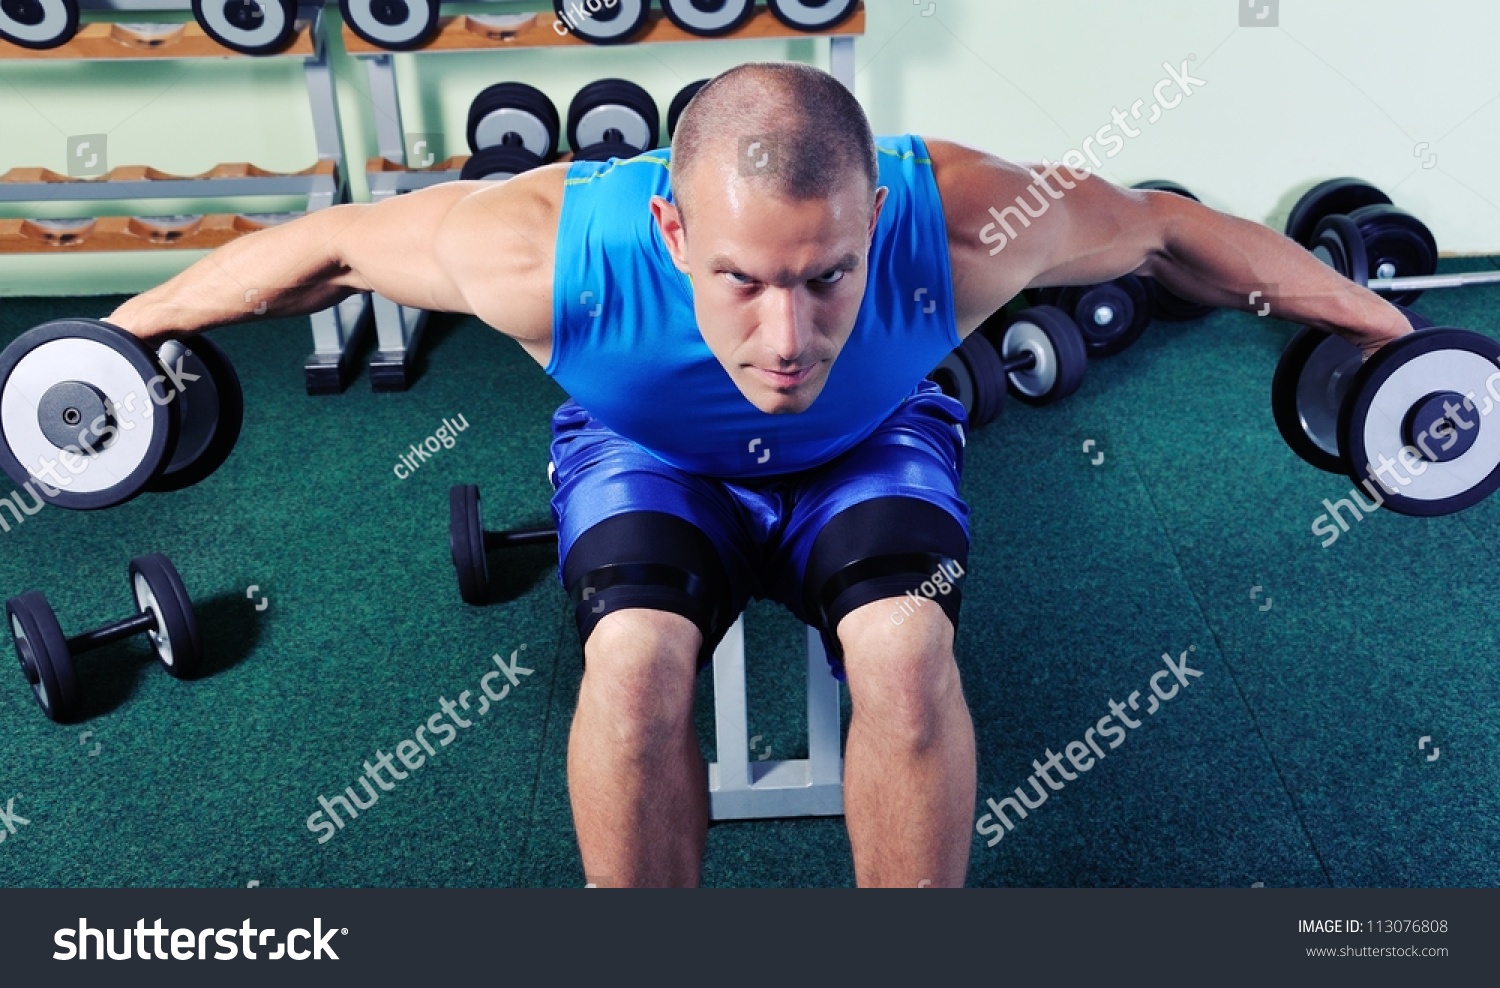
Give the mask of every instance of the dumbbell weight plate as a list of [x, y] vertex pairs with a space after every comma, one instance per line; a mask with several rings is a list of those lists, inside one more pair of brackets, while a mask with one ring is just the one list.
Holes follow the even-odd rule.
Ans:
[[462, 167], [460, 175], [461, 180], [504, 180], [545, 165], [544, 160], [523, 147], [502, 145], [482, 149], [470, 157]]
[[159, 661], [167, 672], [176, 678], [189, 679], [196, 677], [202, 670], [202, 647], [191, 600], [176, 569], [164, 555], [153, 554], [134, 558], [128, 566], [132, 591], [140, 613], [153, 613], [158, 629], [147, 634]]
[[[1371, 278], [1426, 276], [1436, 274], [1438, 257], [1437, 245], [1431, 231], [1416, 217], [1393, 205], [1377, 204], [1361, 207], [1348, 214], [1348, 219], [1358, 228], [1368, 260], [1368, 270]], [[1410, 305], [1421, 295], [1420, 291], [1407, 290], [1393, 293], [1382, 291], [1383, 296], [1401, 305]]]
[[629, 42], [646, 23], [650, 9], [650, 0], [553, 0], [554, 11], [571, 33], [581, 40], [598, 45], [609, 45]]
[[1305, 247], [1310, 246], [1313, 234], [1319, 223], [1327, 216], [1348, 214], [1359, 208], [1374, 204], [1389, 204], [1392, 200], [1377, 188], [1361, 179], [1346, 177], [1323, 181], [1310, 189], [1294, 204], [1286, 223], [1285, 232], [1288, 237]]
[[[141, 494], [173, 455], [179, 432], [180, 402], [156, 400], [166, 393], [157, 359], [139, 340], [119, 328], [95, 320], [65, 319], [42, 324], [22, 334], [0, 353], [0, 466], [17, 486], [30, 482], [34, 474], [50, 485], [34, 484], [38, 496], [49, 503], [73, 509], [95, 509], [115, 506]], [[55, 463], [50, 478], [42, 467], [46, 460]], [[75, 474], [63, 460], [63, 453], [78, 467]], [[96, 450], [89, 454], [81, 439]]]
[[659, 0], [666, 15], [676, 26], [689, 33], [705, 37], [721, 36], [737, 29], [747, 22], [754, 13], [754, 0]]
[[[1490, 416], [1497, 404], [1488, 393], [1500, 362], [1500, 342], [1476, 333], [1450, 328], [1432, 328], [1407, 335], [1382, 347], [1358, 370], [1339, 418], [1338, 436], [1351, 479], [1384, 496], [1384, 506], [1400, 514], [1423, 516], [1449, 514], [1471, 506], [1500, 488], [1500, 423]], [[1427, 425], [1445, 417], [1437, 408], [1445, 397], [1456, 405], [1468, 428], [1449, 423], [1445, 432]], [[1403, 448], [1417, 448], [1422, 470], [1411, 468], [1401, 455]], [[1385, 474], [1394, 492], [1381, 483], [1380, 467], [1390, 460], [1398, 465]], [[1465, 408], [1465, 395], [1474, 395], [1474, 406]]]
[[1007, 382], [1002, 362], [992, 343], [981, 332], [973, 332], [935, 368], [929, 377], [944, 393], [960, 402], [966, 412], [970, 430], [977, 430], [991, 423], [1001, 415], [1006, 394]]
[[172, 340], [157, 349], [158, 361], [184, 381], [183, 386], [173, 399], [179, 405], [180, 432], [172, 456], [160, 474], [148, 483], [147, 490], [154, 492], [174, 491], [199, 483], [217, 470], [230, 457], [241, 431], [244, 409], [243, 392], [236, 372], [225, 353], [205, 336], [197, 336], [188, 343]]
[[768, 6], [774, 16], [784, 24], [794, 29], [804, 31], [817, 31], [829, 29], [839, 24], [853, 13], [857, 6], [856, 0], [768, 0]]
[[1074, 394], [1081, 384], [1087, 368], [1087, 352], [1081, 333], [1071, 315], [1056, 306], [1033, 306], [1009, 318], [1001, 335], [998, 351], [1006, 364], [1029, 353], [1035, 357], [1035, 366], [1029, 369], [1012, 371], [1006, 376], [1011, 390], [1020, 401], [1035, 405], [1050, 404]]
[[[1141, 278], [1142, 282], [1152, 299], [1152, 311], [1155, 316], [1166, 321], [1175, 322], [1191, 321], [1205, 317], [1214, 311], [1214, 307], [1185, 299], [1172, 292], [1155, 279]], [[1182, 185], [1168, 180], [1150, 180], [1133, 185], [1133, 189], [1144, 190], [1164, 191], [1198, 202], [1199, 198]]]
[[208, 35], [226, 48], [249, 55], [268, 55], [284, 49], [295, 38], [296, 0], [192, 0], [191, 6], [194, 17]]
[[[1343, 401], [1363, 361], [1360, 349], [1337, 336], [1312, 328], [1303, 328], [1290, 340], [1278, 362], [1272, 381], [1272, 411], [1279, 433], [1290, 448], [1307, 463], [1326, 472], [1343, 474], [1347, 471], [1338, 446], [1338, 423]], [[1431, 321], [1398, 305], [1415, 330], [1430, 329]]]
[[52, 609], [41, 592], [29, 591], [8, 601], [6, 605], [7, 618], [22, 671], [36, 701], [49, 719], [60, 722], [70, 719], [77, 713], [79, 694], [73, 663], [66, 639]]
[[490, 583], [485, 548], [479, 489], [476, 485], [455, 485], [450, 490], [450, 552], [457, 575], [461, 599], [472, 605], [478, 606], [488, 603], [490, 595]]
[[388, 50], [401, 51], [419, 48], [428, 42], [437, 31], [440, 0], [339, 0], [339, 7], [345, 22], [358, 37], [375, 46]]
[[79, 10], [76, 0], [0, 0], [0, 39], [31, 49], [49, 49], [61, 46], [75, 35], [79, 26]]
[[667, 130], [669, 142], [675, 134], [680, 117], [691, 100], [710, 80], [706, 79], [701, 79], [686, 85], [676, 94], [670, 104], [667, 119]]
[[487, 87], [476, 96], [470, 106], [467, 123], [467, 134], [470, 150], [476, 153], [487, 148], [502, 146], [521, 147], [547, 162], [556, 156], [560, 132], [560, 117], [554, 104], [543, 92], [529, 85], [517, 82], [505, 82]]
[[1066, 288], [1059, 293], [1055, 304], [1072, 314], [1091, 357], [1104, 357], [1122, 352], [1138, 340], [1150, 323], [1150, 297], [1141, 279], [1131, 274], [1112, 281], [1097, 285]]
[[1314, 328], [1303, 328], [1292, 338], [1278, 362], [1272, 384], [1272, 411], [1280, 434], [1289, 447], [1306, 462], [1319, 469], [1338, 474], [1346, 472], [1337, 448], [1337, 423], [1342, 401], [1362, 363], [1361, 350], [1341, 338]]
[[1363, 286], [1369, 279], [1369, 262], [1363, 237], [1357, 225], [1349, 216], [1337, 214], [1324, 217], [1315, 229], [1310, 240], [1309, 250], [1318, 260], [1332, 268], [1341, 275]]
[[569, 145], [576, 154], [593, 145], [609, 142], [621, 143], [631, 146], [636, 154], [656, 147], [659, 130], [659, 113], [653, 98], [639, 85], [623, 79], [602, 79], [589, 84], [580, 91], [571, 103], [568, 111], [567, 134]]

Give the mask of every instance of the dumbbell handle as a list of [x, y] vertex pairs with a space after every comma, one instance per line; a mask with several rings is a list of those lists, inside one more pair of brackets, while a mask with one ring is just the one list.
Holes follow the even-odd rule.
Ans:
[[525, 529], [494, 532], [488, 531], [484, 532], [484, 544], [487, 552], [504, 547], [539, 544], [555, 543], [559, 537], [556, 529], [546, 529]]
[[94, 630], [88, 631], [67, 639], [68, 652], [75, 654], [90, 650], [147, 631], [157, 631], [155, 613], [148, 610]]
[[1002, 358], [1002, 366], [1006, 374], [1025, 371], [1035, 368], [1037, 361], [1036, 355], [1030, 351], [1024, 351], [1010, 358]]
[[1419, 291], [1485, 284], [1500, 283], [1500, 271], [1459, 273], [1443, 275], [1411, 276], [1383, 279], [1369, 279], [1366, 284], [1369, 289], [1377, 291], [1403, 291], [1412, 290]]

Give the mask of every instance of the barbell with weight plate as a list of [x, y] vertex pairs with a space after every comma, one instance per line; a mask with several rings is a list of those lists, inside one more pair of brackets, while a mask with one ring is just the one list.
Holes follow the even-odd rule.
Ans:
[[137, 610], [133, 616], [66, 638], [54, 612], [42, 593], [32, 590], [6, 601], [7, 619], [22, 672], [43, 712], [54, 721], [68, 721], [79, 713], [80, 692], [74, 662], [75, 656], [136, 634], [147, 633], [160, 665], [175, 678], [188, 679], [201, 673], [202, 647], [192, 602], [176, 569], [164, 555], [154, 554], [133, 559], [127, 570]]
[[[1500, 283], [1500, 271], [1436, 274], [1438, 251], [1432, 232], [1415, 216], [1395, 206], [1378, 189], [1356, 178], [1343, 178], [1319, 184], [1302, 197], [1294, 207], [1287, 227], [1289, 236], [1312, 222], [1313, 226], [1304, 239], [1295, 238], [1336, 271], [1402, 305], [1409, 305], [1425, 290]], [[1335, 209], [1345, 201], [1366, 202], [1346, 214]]]
[[1285, 228], [1286, 236], [1305, 247], [1311, 247], [1314, 230], [1326, 215], [1346, 215], [1359, 208], [1370, 205], [1390, 205], [1392, 200], [1383, 192], [1361, 179], [1344, 177], [1318, 183], [1301, 196], [1290, 211]]

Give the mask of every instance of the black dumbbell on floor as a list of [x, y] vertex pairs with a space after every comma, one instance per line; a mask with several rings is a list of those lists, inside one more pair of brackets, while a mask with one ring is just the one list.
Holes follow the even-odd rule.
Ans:
[[461, 598], [467, 603], [478, 606], [491, 602], [491, 590], [487, 553], [503, 547], [556, 543], [558, 536], [555, 529], [541, 528], [494, 532], [486, 531], [483, 526], [479, 488], [475, 485], [455, 485], [450, 490], [449, 508], [450, 518], [450, 550], [458, 581]]
[[[1152, 310], [1155, 317], [1171, 322], [1191, 321], [1205, 317], [1215, 311], [1215, 307], [1181, 298], [1150, 277], [1142, 280], [1152, 298]], [[1135, 184], [1132, 189], [1168, 192], [1198, 202], [1199, 198], [1183, 186], [1170, 180], [1151, 180]]]
[[1111, 281], [1093, 285], [1045, 288], [1028, 291], [1027, 298], [1034, 305], [1054, 305], [1071, 314], [1081, 332], [1090, 358], [1110, 356], [1121, 352], [1139, 340], [1151, 321], [1152, 299], [1144, 279], [1133, 275], [1125, 275]]
[[29, 484], [46, 503], [74, 509], [96, 509], [118, 505], [146, 491], [173, 491], [201, 481], [226, 461], [236, 443], [243, 420], [243, 396], [237, 375], [224, 352], [205, 337], [165, 342], [154, 352], [136, 337], [106, 322], [88, 319], [62, 319], [42, 324], [22, 334], [0, 353], [0, 466], [16, 485]]
[[466, 180], [501, 180], [542, 166], [556, 158], [560, 133], [560, 118], [556, 107], [546, 95], [536, 88], [521, 82], [503, 82], [488, 87], [479, 93], [470, 104], [467, 122], [467, 139], [472, 155], [464, 165], [460, 177]]
[[569, 106], [566, 131], [568, 141], [576, 160], [605, 161], [611, 158], [630, 158], [658, 146], [660, 120], [658, 108], [649, 93], [637, 84], [624, 79], [602, 79], [589, 84], [578, 93]]
[[970, 429], [981, 429], [999, 417], [1007, 391], [1023, 402], [1040, 406], [1056, 402], [1078, 391], [1087, 369], [1087, 355], [1082, 335], [1071, 317], [1056, 306], [1034, 306], [1014, 315], [997, 312], [927, 375], [946, 394], [961, 402], [968, 414]]
[[74, 656], [137, 634], [147, 634], [159, 662], [168, 673], [179, 679], [191, 679], [201, 671], [202, 648], [191, 600], [177, 571], [163, 554], [140, 556], [129, 564], [130, 587], [138, 610], [132, 616], [68, 638], [64, 635], [54, 612], [41, 592], [29, 591], [7, 601], [6, 612], [21, 669], [39, 705], [50, 719], [61, 722], [72, 719], [79, 712], [80, 690], [75, 670]]
[[1302, 196], [1293, 207], [1286, 226], [1287, 235], [1312, 251], [1314, 255], [1344, 276], [1366, 286], [1399, 305], [1410, 305], [1426, 290], [1500, 283], [1500, 270], [1437, 275], [1438, 249], [1432, 233], [1420, 219], [1391, 203], [1388, 196], [1369, 183], [1356, 178], [1341, 178], [1319, 183]]
[[1389, 509], [1401, 514], [1427, 516], [1455, 513], [1487, 497], [1500, 487], [1500, 426], [1491, 415], [1498, 406], [1500, 343], [1483, 335], [1455, 328], [1432, 327], [1425, 319], [1404, 309], [1415, 331], [1388, 343], [1366, 361], [1359, 349], [1341, 338], [1306, 327], [1291, 340], [1279, 361], [1272, 383], [1272, 410], [1278, 428], [1289, 447], [1313, 467], [1348, 476]]

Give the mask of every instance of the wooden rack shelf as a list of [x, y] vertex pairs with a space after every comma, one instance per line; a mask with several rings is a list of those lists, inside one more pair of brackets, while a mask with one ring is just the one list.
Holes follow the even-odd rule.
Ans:
[[278, 214], [210, 214], [165, 217], [117, 216], [64, 220], [0, 219], [0, 254], [33, 254], [63, 252], [111, 252], [162, 249], [209, 249], [221, 246], [241, 236], [261, 230], [301, 215], [297, 213]]
[[17, 167], [0, 176], [0, 203], [108, 201], [247, 196], [307, 196], [320, 186], [331, 196], [339, 184], [338, 162], [321, 158], [312, 166], [297, 172], [279, 173], [242, 162], [220, 164], [200, 175], [180, 176], [142, 165], [118, 166], [102, 176], [91, 178], [72, 177], [41, 167]]
[[[248, 58], [252, 57], [224, 47], [208, 36], [195, 20], [178, 23], [158, 23], [94, 22], [84, 24], [73, 38], [57, 48], [38, 50], [0, 41], [0, 60], [70, 60], [169, 59], [214, 57], [231, 58]], [[316, 54], [311, 20], [298, 20], [295, 25], [296, 35], [288, 47], [274, 56], [254, 56], [261, 57], [312, 56]]]

